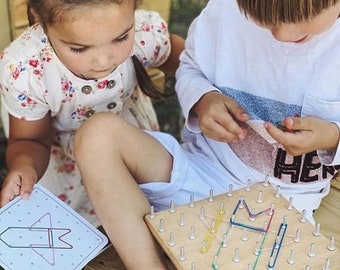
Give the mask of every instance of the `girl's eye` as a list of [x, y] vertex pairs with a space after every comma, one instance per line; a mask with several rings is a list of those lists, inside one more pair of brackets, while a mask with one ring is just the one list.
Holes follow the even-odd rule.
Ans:
[[86, 47], [82, 48], [70, 48], [71, 52], [76, 53], [81, 53], [85, 51], [86, 49]]
[[116, 42], [121, 43], [129, 39], [129, 35], [127, 34], [123, 36], [118, 38], [117, 40], [116, 38]]

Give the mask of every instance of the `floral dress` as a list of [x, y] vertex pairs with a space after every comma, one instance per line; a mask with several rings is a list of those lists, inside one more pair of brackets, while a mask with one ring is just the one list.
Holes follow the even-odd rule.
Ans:
[[[8, 136], [8, 113], [17, 118], [33, 121], [43, 118], [48, 112], [51, 116], [54, 140], [52, 148], [50, 162], [47, 170], [39, 182], [95, 225], [100, 225], [91, 204], [88, 199], [77, 167], [73, 155], [73, 140], [75, 132], [89, 117], [98, 112], [110, 112], [115, 115], [119, 115], [140, 128], [158, 130], [158, 122], [150, 99], [142, 93], [137, 83], [133, 62], [130, 57], [105, 78], [97, 80], [85, 80], [78, 77], [68, 70], [58, 58], [50, 44], [41, 26], [37, 24], [28, 29], [6, 49], [0, 54], [0, 84], [2, 107], [2, 115], [6, 133]], [[135, 14], [135, 24], [136, 34], [133, 52], [140, 60], [145, 67], [156, 67], [165, 62], [170, 52], [170, 46], [169, 35], [166, 23], [157, 13], [139, 10]]]

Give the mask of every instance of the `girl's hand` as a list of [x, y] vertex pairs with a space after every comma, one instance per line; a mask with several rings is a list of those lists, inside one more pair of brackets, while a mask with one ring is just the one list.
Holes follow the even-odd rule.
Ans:
[[4, 181], [0, 196], [0, 207], [1, 207], [19, 195], [24, 199], [28, 199], [32, 191], [34, 185], [44, 174], [48, 165], [51, 151], [52, 140], [51, 127], [51, 118], [48, 113], [44, 118], [34, 121], [27, 121], [23, 119], [16, 118], [9, 114], [10, 128], [9, 137], [7, 141], [6, 157], [6, 161], [9, 171]]
[[206, 136], [216, 140], [229, 143], [230, 142], [234, 142], [245, 139], [246, 134], [246, 128], [242, 128], [242, 124], [248, 120], [249, 118], [245, 112], [239, 105], [239, 104], [232, 99], [216, 91], [211, 91], [202, 96], [200, 100], [195, 105], [193, 109], [199, 119], [199, 123], [202, 133]]
[[329, 122], [313, 117], [288, 117], [283, 120], [282, 123], [287, 129], [286, 131], [281, 130], [271, 123], [267, 122], [264, 124], [267, 131], [275, 140], [283, 145], [288, 154], [296, 156], [311, 152], [315, 150], [322, 150], [335, 151], [338, 145], [340, 133], [338, 127], [335, 123]]
[[34, 170], [29, 166], [22, 165], [22, 167], [9, 171], [3, 183], [0, 195], [0, 208], [12, 200], [17, 196], [20, 195], [24, 200], [28, 199], [33, 189], [33, 187], [37, 180], [37, 177]]

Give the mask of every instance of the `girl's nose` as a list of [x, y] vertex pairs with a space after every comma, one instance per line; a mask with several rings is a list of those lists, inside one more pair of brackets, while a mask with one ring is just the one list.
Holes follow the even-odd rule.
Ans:
[[100, 68], [105, 69], [111, 66], [112, 65], [112, 61], [114, 58], [114, 56], [112, 50], [108, 50], [108, 51], [103, 50], [98, 53], [99, 54], [94, 55], [94, 59], [93, 61], [94, 65], [98, 66]]

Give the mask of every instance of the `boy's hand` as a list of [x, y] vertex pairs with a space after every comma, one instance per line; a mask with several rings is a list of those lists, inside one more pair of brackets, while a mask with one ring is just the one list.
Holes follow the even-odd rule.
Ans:
[[286, 127], [288, 131], [281, 130], [271, 123], [267, 122], [264, 124], [267, 131], [275, 140], [283, 145], [288, 154], [296, 156], [311, 152], [315, 150], [334, 150], [338, 147], [340, 133], [338, 126], [334, 123], [329, 122], [313, 117], [289, 117], [282, 120], [282, 125]]
[[16, 170], [11, 170], [7, 175], [2, 186], [0, 197], [0, 208], [6, 204], [17, 196], [20, 195], [24, 200], [28, 199], [33, 189], [33, 187], [36, 182], [36, 175], [32, 172], [31, 168], [22, 168], [20, 171]]
[[202, 96], [200, 100], [195, 105], [193, 109], [199, 119], [199, 123], [202, 133], [206, 136], [218, 141], [227, 142], [234, 142], [245, 139], [246, 134], [246, 128], [242, 128], [242, 123], [246, 122], [249, 118], [243, 109], [232, 99], [216, 91], [211, 91]]

